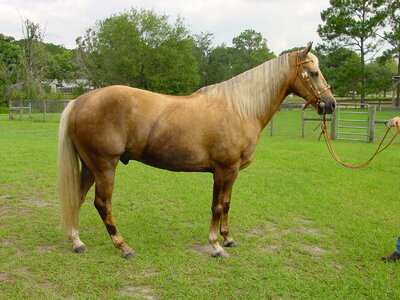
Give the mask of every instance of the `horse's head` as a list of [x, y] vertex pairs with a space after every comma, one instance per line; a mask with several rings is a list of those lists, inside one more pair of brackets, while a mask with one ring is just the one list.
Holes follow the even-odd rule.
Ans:
[[336, 106], [336, 102], [328, 84], [327, 83], [319, 68], [318, 59], [315, 55], [310, 52], [312, 46], [312, 42], [309, 42], [304, 50], [292, 54], [296, 56], [296, 70], [292, 85], [292, 91], [297, 95], [303, 98], [307, 101], [304, 107], [304, 110], [310, 104], [316, 108], [319, 114], [330, 114], [334, 112]]

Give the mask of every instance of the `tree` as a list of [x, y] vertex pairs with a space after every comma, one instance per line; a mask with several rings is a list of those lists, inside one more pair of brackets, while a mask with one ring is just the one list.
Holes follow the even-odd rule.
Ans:
[[[361, 57], [354, 51], [340, 47], [327, 47], [323, 45], [319, 45], [310, 51], [318, 56], [321, 71], [326, 79], [329, 83], [333, 92], [338, 96], [343, 97], [351, 95], [353, 96], [360, 91], [358, 84], [360, 80], [361, 75], [359, 62]], [[281, 52], [280, 55], [297, 51], [303, 50], [305, 47], [295, 47]]]
[[[76, 79], [76, 68], [74, 51], [66, 49], [62, 46], [51, 44], [47, 44], [43, 42], [44, 35], [39, 25], [29, 20], [23, 21], [23, 39], [17, 41], [13, 38], [0, 34], [0, 103], [7, 99], [43, 99], [48, 93], [50, 89], [46, 87], [46, 82], [52, 79], [65, 80], [70, 81]], [[50, 90], [50, 96], [54, 97]]]
[[262, 35], [262, 34], [252, 29], [247, 29], [232, 39], [233, 47], [236, 51], [236, 59], [233, 66], [235, 74], [241, 73], [262, 63], [275, 57], [274, 53], [271, 52], [267, 45], [267, 41]]
[[355, 51], [340, 47], [336, 48], [327, 48], [323, 46], [320, 46], [316, 48], [320, 62], [321, 71], [331, 86], [332, 91], [338, 96], [343, 97], [351, 95], [351, 97], [360, 92], [360, 88], [359, 84], [361, 75], [360, 60], [360, 56]]
[[62, 53], [54, 55], [50, 57], [50, 64], [51, 68], [49, 70], [47, 74], [47, 79], [56, 79], [60, 82], [64, 81], [69, 82], [73, 81], [78, 78], [76, 74], [77, 72], [77, 67], [75, 63], [75, 55], [74, 51], [68, 50], [64, 50]]
[[208, 80], [208, 85], [221, 82], [226, 80], [236, 75], [233, 70], [232, 62], [234, 57], [234, 48], [228, 47], [224, 44], [223, 44], [211, 50], [208, 60], [209, 61]]
[[18, 66], [21, 53], [21, 48], [15, 43], [15, 39], [4, 35], [0, 33], [0, 106], [4, 103], [6, 96], [6, 90], [9, 85], [15, 83], [16, 79]]
[[61, 45], [57, 45], [46, 43], [44, 45], [45, 49], [49, 56], [48, 64], [46, 72], [46, 78], [49, 80], [57, 79], [60, 83], [64, 81], [69, 82], [74, 81], [77, 77], [77, 71], [78, 71], [75, 58], [75, 51], [67, 49]]
[[93, 87], [98, 87], [102, 86], [101, 78], [104, 76], [101, 74], [102, 70], [101, 62], [99, 56], [99, 51], [97, 50], [98, 40], [96, 33], [93, 29], [89, 28], [86, 32], [86, 35], [83, 37], [78, 37], [76, 40], [77, 47], [76, 54], [76, 62], [78, 66], [78, 72], [80, 75], [80, 77], [87, 79]]
[[[387, 16], [386, 20], [388, 26], [386, 26], [383, 35], [384, 40], [387, 41], [392, 48], [386, 51], [385, 51], [384, 55], [389, 59], [397, 59], [397, 75], [400, 75], [400, 4], [398, 0], [387, 0], [386, 12]], [[400, 99], [400, 95], [399, 91], [400, 89], [398, 86], [396, 96], [396, 105], [399, 106]]]
[[[303, 47], [295, 47], [288, 49], [285, 50], [280, 53], [279, 56], [290, 53], [297, 51], [300, 51], [304, 49], [304, 45]], [[314, 49], [309, 50], [313, 53], [315, 52]]]
[[364, 101], [365, 97], [365, 71], [366, 55], [376, 50], [378, 44], [376, 41], [377, 31], [383, 23], [385, 18], [384, 3], [388, 0], [330, 0], [330, 7], [321, 12], [321, 19], [326, 24], [318, 26], [318, 32], [322, 39], [329, 44], [351, 48], [360, 52], [361, 84], [361, 100]]
[[166, 34], [164, 40], [160, 41], [160, 45], [151, 48], [150, 55], [144, 74], [148, 85], [148, 89], [164, 93], [178, 95], [182, 95], [190, 93], [197, 89], [200, 80], [198, 64], [194, 55], [194, 44], [193, 40], [181, 19], [178, 19], [171, 28], [166, 28]]
[[237, 36], [233, 38], [233, 46], [229, 47], [223, 44], [214, 48], [211, 47], [212, 35], [209, 33], [196, 35], [194, 39], [196, 44], [196, 55], [200, 67], [201, 75], [203, 78], [202, 85], [208, 85], [221, 82], [263, 63], [275, 57], [275, 56], [268, 48], [266, 39], [258, 32], [248, 28]]
[[40, 99], [44, 94], [42, 83], [46, 78], [46, 69], [48, 62], [48, 54], [45, 50], [43, 43], [43, 32], [38, 24], [26, 19], [23, 23], [23, 39], [18, 42], [22, 49], [19, 61], [19, 67], [17, 77], [17, 81], [15, 85], [11, 87], [12, 93], [21, 94], [17, 97], [22, 97], [30, 99]]
[[211, 82], [209, 77], [210, 69], [210, 55], [213, 50], [212, 46], [213, 34], [209, 32], [202, 32], [199, 34], [195, 34], [193, 37], [195, 46], [194, 49], [194, 54], [196, 58], [199, 69], [200, 75], [200, 87], [209, 85]]
[[146, 89], [158, 92], [176, 94], [185, 94], [194, 90], [198, 85], [199, 80], [198, 67], [194, 55], [194, 43], [181, 19], [177, 19], [174, 24], [170, 24], [167, 15], [158, 15], [153, 11], [132, 9], [129, 11], [115, 15], [98, 22], [96, 28], [88, 30], [85, 36], [77, 39], [78, 49], [78, 59], [81, 71], [96, 86], [103, 86], [113, 84], [122, 84]]
[[382, 91], [386, 97], [386, 92], [392, 88], [392, 78], [391, 78], [396, 71], [396, 62], [393, 60], [387, 60], [387, 59], [382, 62], [378, 60], [372, 62], [366, 65], [366, 74], [367, 88], [367, 92], [373, 94], [378, 94]]
[[397, 75], [400, 75], [400, 2], [396, 0], [389, 0], [386, 9], [387, 16], [386, 20], [388, 25], [385, 29], [383, 36], [383, 38], [389, 43], [392, 48], [389, 52], [393, 57], [397, 58]]

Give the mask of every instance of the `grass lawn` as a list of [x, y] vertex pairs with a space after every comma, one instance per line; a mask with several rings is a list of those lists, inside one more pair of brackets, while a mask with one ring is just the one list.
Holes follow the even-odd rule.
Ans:
[[[231, 233], [240, 246], [228, 250], [231, 258], [222, 260], [211, 257], [207, 241], [211, 212], [212, 175], [207, 173], [175, 173], [156, 169], [134, 162], [118, 167], [113, 202], [114, 219], [126, 240], [139, 255], [131, 260], [124, 260], [119, 250], [114, 248], [103, 224], [92, 203], [93, 189], [81, 210], [81, 237], [88, 249], [83, 255], [73, 254], [59, 226], [59, 206], [56, 195], [57, 122], [8, 121], [7, 115], [0, 115], [0, 299], [281, 299], [400, 299], [400, 265], [395, 263], [382, 263], [380, 257], [393, 251], [397, 237], [400, 233], [400, 138], [366, 168], [357, 170], [347, 169], [332, 160], [323, 141], [318, 141], [319, 130], [313, 131], [318, 122], [308, 122], [305, 139], [301, 139], [301, 114], [299, 110], [279, 111], [274, 120], [275, 136], [269, 137], [269, 130], [265, 130], [261, 138], [253, 164], [241, 172], [234, 187], [230, 215]], [[334, 146], [343, 160], [350, 163], [361, 163], [371, 155], [384, 131], [384, 124], [377, 127], [378, 136], [374, 144], [357, 142], [335, 141]], [[378, 112], [378, 119], [388, 119], [390, 113]]]

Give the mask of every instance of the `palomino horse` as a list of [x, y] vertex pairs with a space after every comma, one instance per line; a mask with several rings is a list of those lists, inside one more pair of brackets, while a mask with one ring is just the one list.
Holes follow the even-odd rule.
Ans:
[[[289, 93], [294, 93], [306, 99], [308, 104], [315, 106], [320, 114], [331, 113], [335, 110], [335, 100], [319, 68], [317, 57], [309, 52], [312, 42], [304, 50], [280, 56], [224, 82], [202, 88], [190, 96], [169, 96], [123, 86], [112, 86], [91, 91], [70, 102], [62, 114], [59, 132], [58, 186], [62, 206], [63, 224], [75, 252], [83, 252], [85, 248], [78, 235], [79, 210], [90, 187], [95, 183], [95, 197], [94, 204], [103, 221], [115, 247], [122, 251], [123, 257], [128, 258], [135, 256], [135, 252], [128, 246], [116, 226], [112, 217], [111, 202], [116, 167], [119, 161], [125, 164], [134, 160], [159, 168], [176, 171], [212, 172], [214, 181], [211, 224], [208, 238], [214, 250], [214, 256], [223, 257], [229, 256], [222, 246], [231, 248], [237, 244], [229, 233], [228, 218], [232, 188], [239, 171], [252, 162], [260, 134]], [[224, 239], [221, 246], [219, 239], [220, 233]], [[79, 172], [79, 159], [82, 167]]]

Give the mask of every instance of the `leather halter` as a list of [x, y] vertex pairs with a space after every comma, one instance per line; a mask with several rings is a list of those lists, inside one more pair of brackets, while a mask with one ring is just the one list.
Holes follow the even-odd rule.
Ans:
[[310, 59], [307, 59], [303, 61], [299, 60], [301, 55], [299, 50], [297, 53], [296, 64], [296, 71], [292, 85], [293, 87], [295, 83], [298, 76], [302, 82], [311, 94], [311, 97], [308, 98], [308, 100], [306, 96], [306, 103], [303, 108], [304, 111], [314, 99], [316, 99], [316, 103], [315, 107], [318, 111], [318, 107], [321, 102], [321, 94], [328, 90], [330, 90], [330, 85], [325, 82], [325, 86], [322, 90], [317, 90], [312, 83], [308, 74], [305, 70], [304, 71], [303, 65], [314, 60]]

